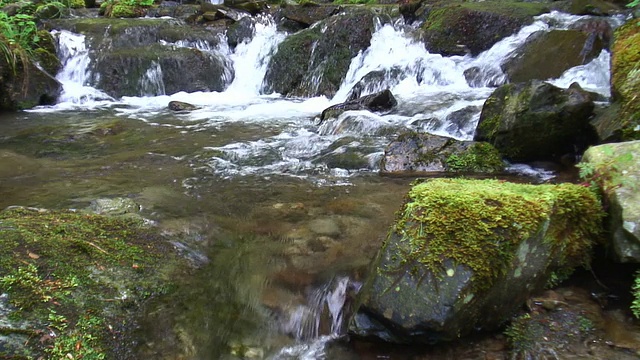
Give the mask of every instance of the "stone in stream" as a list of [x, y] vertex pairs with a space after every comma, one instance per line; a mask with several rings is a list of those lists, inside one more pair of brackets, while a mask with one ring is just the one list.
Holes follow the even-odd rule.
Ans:
[[328, 107], [321, 113], [320, 122], [321, 122], [329, 118], [336, 118], [345, 111], [356, 110], [383, 111], [391, 109], [397, 105], [397, 101], [389, 89], [377, 93], [364, 96], [357, 98], [358, 99], [348, 101]]
[[168, 108], [173, 111], [190, 111], [198, 109], [198, 107], [194, 105], [185, 102], [177, 101], [172, 101], [168, 103]]
[[595, 131], [589, 122], [594, 112], [594, 94], [584, 90], [575, 82], [566, 90], [548, 83], [534, 80], [525, 83], [505, 84], [494, 91], [484, 104], [474, 138], [477, 141], [486, 141], [492, 144], [509, 160], [519, 162], [542, 160], [556, 160], [567, 154], [578, 153], [595, 142]]
[[546, 185], [518, 184], [495, 180], [433, 179], [414, 185], [371, 266], [357, 302], [361, 305], [349, 328], [352, 334], [368, 338], [373, 337], [396, 343], [426, 344], [455, 339], [481, 329], [492, 330], [504, 324], [526, 301], [531, 295], [544, 289], [553, 278], [568, 276], [575, 267], [589, 264], [592, 246], [599, 237], [603, 215], [599, 201], [590, 189], [574, 184]]
[[640, 194], [638, 190], [640, 186], [640, 140], [620, 143], [608, 144], [591, 147], [584, 153], [582, 167], [591, 173], [587, 178], [601, 189], [609, 216], [608, 221], [608, 230], [609, 237], [608, 241], [609, 253], [616, 261], [626, 263], [640, 263]]

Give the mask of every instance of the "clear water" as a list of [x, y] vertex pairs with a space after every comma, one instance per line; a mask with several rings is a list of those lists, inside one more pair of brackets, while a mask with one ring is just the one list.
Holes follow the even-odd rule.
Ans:
[[[192, 260], [195, 269], [185, 280], [183, 290], [151, 306], [140, 342], [140, 358], [226, 359], [235, 357], [283, 359], [323, 359], [325, 343], [340, 336], [347, 310], [368, 263], [382, 241], [411, 180], [377, 177], [376, 170], [385, 145], [403, 130], [414, 129], [470, 140], [482, 105], [494, 88], [486, 86], [471, 88], [462, 76], [465, 69], [476, 66], [489, 74], [492, 83], [503, 81], [499, 65], [534, 31], [564, 26], [578, 18], [554, 13], [543, 17], [476, 57], [444, 57], [426, 52], [423, 46], [410, 40], [401, 24], [380, 26], [373, 36], [371, 47], [354, 58], [343, 84], [334, 98], [285, 98], [277, 94], [263, 94], [261, 88], [267, 62], [278, 43], [285, 38], [267, 18], [258, 23], [253, 41], [240, 44], [235, 50], [216, 49], [228, 56], [236, 76], [225, 92], [164, 94], [160, 65], [155, 64], [140, 81], [144, 95], [114, 99], [92, 87], [88, 53], [83, 36], [63, 31], [57, 32], [64, 68], [58, 76], [65, 89], [58, 105], [0, 117], [0, 206], [19, 205], [55, 208], [83, 208], [94, 198], [127, 196], [141, 204], [143, 215], [153, 219], [174, 241], [176, 248]], [[353, 85], [371, 70], [398, 71], [400, 75], [387, 84], [398, 100], [398, 111], [384, 116], [363, 111], [345, 113], [338, 120], [317, 125], [317, 117], [325, 107], [344, 101]], [[571, 69], [554, 82], [563, 87], [577, 80], [584, 88], [608, 94], [609, 54], [605, 53], [588, 65]], [[452, 112], [466, 108], [474, 109], [474, 119], [464, 127], [451, 126], [446, 119]], [[188, 113], [173, 113], [166, 108], [169, 100], [185, 101], [200, 108]], [[345, 154], [355, 157], [358, 161], [344, 161]]]

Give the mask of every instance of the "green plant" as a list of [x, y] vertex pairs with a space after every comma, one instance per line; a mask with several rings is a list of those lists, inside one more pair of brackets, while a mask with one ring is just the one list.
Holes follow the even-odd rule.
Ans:
[[69, 295], [72, 289], [78, 286], [78, 280], [74, 277], [70, 277], [65, 279], [43, 278], [38, 274], [38, 269], [34, 264], [29, 264], [25, 267], [20, 267], [12, 273], [4, 276], [0, 278], [0, 285], [3, 290], [10, 292], [12, 303], [23, 311], [37, 302], [47, 302]]
[[[45, 350], [49, 354], [51, 359], [74, 359], [97, 360], [102, 360], [106, 358], [105, 352], [99, 340], [99, 336], [100, 332], [104, 331], [103, 326], [104, 321], [100, 318], [92, 315], [86, 315], [79, 318], [73, 329], [56, 337], [53, 345]], [[67, 320], [64, 316], [58, 315], [53, 311], [49, 315], [52, 324], [51, 326], [63, 332], [68, 326]]]
[[634, 0], [632, 1], [625, 6], [631, 8], [633, 7], [637, 7], [636, 6], [640, 5], [640, 0]]
[[614, 152], [614, 148], [608, 145], [602, 145], [602, 152], [606, 160], [599, 162], [584, 162], [577, 164], [579, 171], [579, 175], [585, 186], [589, 186], [595, 193], [600, 195], [604, 204], [605, 210], [608, 206], [606, 198], [610, 195], [617, 189], [624, 185], [631, 185], [625, 176], [623, 169], [634, 161], [633, 154], [627, 152], [616, 156]]
[[635, 317], [640, 319], [640, 271], [638, 271], [635, 275], [634, 283], [632, 287], [633, 300], [631, 306], [631, 310], [633, 314]]

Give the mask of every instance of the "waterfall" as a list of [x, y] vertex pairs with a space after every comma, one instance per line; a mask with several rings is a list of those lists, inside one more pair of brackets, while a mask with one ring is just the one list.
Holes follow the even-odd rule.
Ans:
[[257, 18], [255, 25], [255, 32], [253, 38], [249, 41], [238, 44], [230, 57], [233, 62], [235, 77], [232, 83], [226, 91], [235, 95], [254, 96], [259, 95], [270, 57], [273, 55], [278, 45], [287, 37], [284, 33], [277, 31], [276, 24], [269, 18], [265, 16]]
[[140, 86], [143, 95], [152, 96], [165, 95], [165, 86], [164, 84], [162, 70], [159, 63], [156, 61], [152, 61], [151, 65], [144, 75], [142, 79], [140, 79]]
[[85, 36], [64, 30], [58, 31], [53, 29], [52, 34], [57, 41], [58, 45], [58, 56], [62, 64], [62, 70], [56, 75], [56, 79], [63, 85], [63, 91], [57, 102], [61, 103], [88, 104], [100, 100], [114, 100], [108, 95], [90, 86], [91, 74], [89, 70], [90, 59], [88, 50], [85, 44]]
[[282, 324], [282, 330], [294, 336], [300, 342], [293, 346], [281, 349], [279, 353], [273, 356], [271, 360], [298, 359], [316, 359], [323, 358], [325, 344], [329, 341], [335, 339], [343, 334], [343, 326], [346, 320], [345, 313], [348, 309], [350, 292], [357, 292], [360, 288], [360, 284], [352, 282], [348, 277], [335, 277], [322, 286], [312, 291], [309, 296], [307, 305], [300, 305], [294, 308]]

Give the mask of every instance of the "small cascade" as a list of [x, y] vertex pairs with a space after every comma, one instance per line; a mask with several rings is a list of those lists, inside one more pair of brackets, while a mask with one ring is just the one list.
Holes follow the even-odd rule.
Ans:
[[322, 358], [325, 344], [329, 341], [343, 335], [346, 318], [345, 313], [348, 309], [350, 296], [359, 291], [361, 284], [352, 282], [348, 277], [336, 277], [310, 293], [307, 305], [300, 305], [293, 309], [281, 326], [283, 332], [290, 334], [298, 340], [297, 344], [280, 350], [280, 352], [271, 358], [272, 360], [295, 359], [318, 359]]
[[85, 35], [77, 34], [64, 30], [59, 31], [55, 30], [51, 32], [58, 43], [58, 56], [62, 64], [62, 70], [57, 74], [56, 78], [63, 86], [63, 92], [58, 101], [62, 103], [87, 104], [100, 100], [113, 100], [110, 96], [90, 86], [91, 74], [89, 70], [90, 59], [88, 50], [85, 44]]
[[162, 71], [160, 64], [156, 61], [152, 61], [151, 65], [140, 80], [140, 86], [143, 96], [153, 96], [164, 95], [166, 94]]
[[259, 95], [262, 86], [262, 82], [266, 72], [269, 60], [274, 53], [278, 45], [285, 39], [286, 34], [277, 30], [277, 27], [271, 18], [264, 16], [256, 17], [255, 31], [254, 35], [249, 42], [243, 42], [237, 45], [234, 52], [230, 55], [233, 65], [235, 77], [231, 85], [227, 88], [226, 92], [236, 95], [241, 94], [244, 96], [255, 96]]

